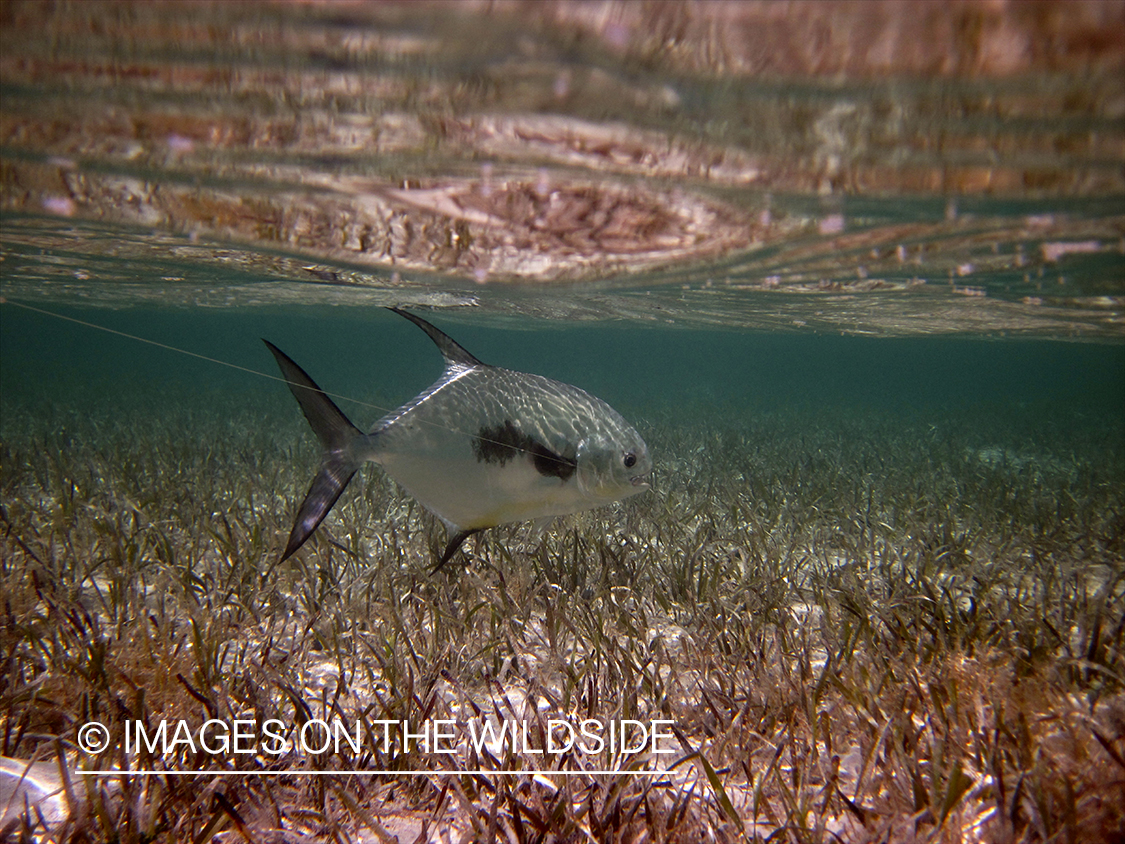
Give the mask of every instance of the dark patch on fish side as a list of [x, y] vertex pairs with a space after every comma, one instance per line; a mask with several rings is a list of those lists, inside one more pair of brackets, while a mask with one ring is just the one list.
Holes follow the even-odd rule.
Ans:
[[534, 446], [538, 445], [533, 439], [515, 427], [511, 420], [506, 420], [502, 426], [490, 427], [482, 427], [473, 442], [473, 451], [478, 461], [498, 463], [502, 466], [523, 452], [530, 452]]
[[573, 475], [577, 467], [576, 461], [561, 456], [551, 451], [541, 444], [533, 441], [531, 452], [533, 464], [540, 475], [557, 477], [561, 480], [566, 481]]
[[503, 426], [489, 427], [482, 427], [473, 441], [472, 448], [478, 461], [498, 464], [502, 466], [520, 454], [525, 453], [529, 455], [536, 470], [543, 476], [556, 477], [564, 481], [570, 478], [577, 468], [576, 460], [558, 455], [544, 445], [515, 427], [511, 420], [505, 420]]

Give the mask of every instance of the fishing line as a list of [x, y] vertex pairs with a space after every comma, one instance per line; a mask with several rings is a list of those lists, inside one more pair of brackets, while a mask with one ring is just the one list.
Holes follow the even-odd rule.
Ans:
[[[79, 325], [128, 339], [232, 369], [289, 385], [289, 381], [284, 377], [271, 374], [198, 353], [84, 320], [50, 311], [0, 296], [0, 305], [9, 305], [42, 315]], [[489, 443], [506, 447], [529, 454], [532, 450], [509, 442], [503, 442], [425, 420], [417, 420], [434, 427]], [[395, 412], [395, 408], [388, 408], [356, 399], [346, 395], [326, 391], [321, 388], [320, 392], [331, 398], [379, 411], [385, 414]]]
[[[272, 380], [288, 383], [284, 378], [266, 373], [163, 343], [72, 317], [49, 311], [12, 300], [5, 297], [0, 297], [0, 304], [5, 304], [83, 326], [199, 359]], [[362, 405], [366, 403], [348, 397], [326, 392], [332, 397]], [[365, 405], [381, 409], [374, 405]]]

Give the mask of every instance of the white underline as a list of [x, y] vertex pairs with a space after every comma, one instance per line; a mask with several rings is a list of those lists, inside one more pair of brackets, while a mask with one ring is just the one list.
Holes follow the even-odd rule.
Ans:
[[614, 775], [637, 776], [667, 775], [673, 772], [662, 770], [535, 770], [522, 769], [509, 770], [476, 769], [472, 770], [356, 770], [330, 771], [271, 770], [255, 771], [207, 770], [78, 770], [73, 773], [82, 776], [370, 776], [375, 775], [420, 776], [497, 775], [558, 775], [562, 776], [585, 775]]

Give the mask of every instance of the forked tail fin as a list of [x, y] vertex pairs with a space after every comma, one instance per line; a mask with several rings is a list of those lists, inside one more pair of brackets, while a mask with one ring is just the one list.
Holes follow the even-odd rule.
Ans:
[[329, 512], [363, 461], [359, 446], [365, 435], [354, 426], [305, 371], [269, 341], [263, 340], [276, 359], [283, 375], [305, 416], [325, 449], [320, 468], [300, 508], [281, 560], [287, 559], [310, 537]]

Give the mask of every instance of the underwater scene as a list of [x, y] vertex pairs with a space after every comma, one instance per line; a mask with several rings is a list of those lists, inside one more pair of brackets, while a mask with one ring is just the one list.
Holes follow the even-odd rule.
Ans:
[[1108, 842], [1125, 840], [1125, 2], [443, 2], [8, 2], [0, 4], [0, 839], [24, 842]]

